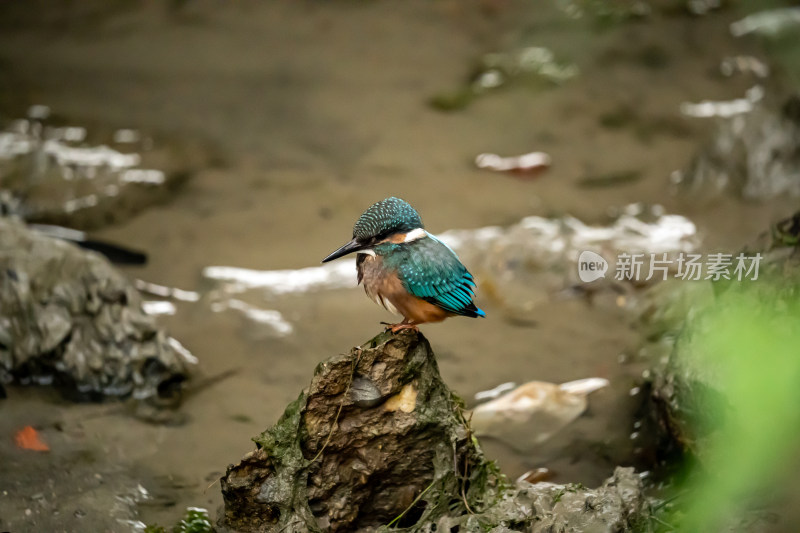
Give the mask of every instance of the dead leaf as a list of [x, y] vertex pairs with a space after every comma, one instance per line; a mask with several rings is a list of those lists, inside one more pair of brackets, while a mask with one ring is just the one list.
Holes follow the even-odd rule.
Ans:
[[50, 449], [48, 445], [41, 440], [37, 431], [31, 426], [26, 426], [19, 430], [15, 435], [15, 443], [18, 448], [23, 449], [37, 451], [49, 451]]

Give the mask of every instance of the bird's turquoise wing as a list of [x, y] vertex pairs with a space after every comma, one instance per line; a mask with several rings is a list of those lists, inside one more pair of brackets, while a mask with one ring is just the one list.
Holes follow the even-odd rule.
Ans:
[[402, 252], [393, 254], [396, 258], [398, 275], [405, 288], [412, 294], [457, 315], [473, 317], [486, 315], [473, 302], [476, 285], [473, 277], [452, 250], [434, 237], [431, 236], [402, 245]]

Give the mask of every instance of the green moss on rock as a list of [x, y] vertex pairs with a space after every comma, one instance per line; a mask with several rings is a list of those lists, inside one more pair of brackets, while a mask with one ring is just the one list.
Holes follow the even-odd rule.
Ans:
[[[591, 531], [628, 531], [629, 518], [641, 516], [644, 503], [639, 478], [630, 469], [618, 471], [603, 487], [592, 491], [549, 484], [514, 487], [483, 454], [463, 415], [463, 402], [443, 383], [429, 342], [418, 332], [406, 331], [396, 334], [383, 333], [345, 355], [337, 355], [319, 364], [308, 389], [289, 405], [277, 424], [254, 439], [258, 448], [230, 467], [221, 481], [225, 508], [219, 524], [225, 529], [243, 532], [325, 532], [450, 531], [547, 531], [551, 527], [574, 523], [603, 525]], [[595, 511], [587, 513], [582, 506], [588, 496], [598, 501]], [[553, 496], [560, 488], [567, 492], [559, 500]]]

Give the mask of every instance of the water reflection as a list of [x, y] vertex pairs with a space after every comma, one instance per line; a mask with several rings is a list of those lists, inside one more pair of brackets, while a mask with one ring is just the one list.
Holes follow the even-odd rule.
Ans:
[[750, 112], [754, 109], [754, 105], [761, 101], [764, 96], [764, 91], [763, 87], [756, 85], [746, 92], [745, 97], [728, 101], [704, 101], [697, 103], [685, 103], [681, 104], [681, 111], [684, 115], [699, 118], [715, 117], [728, 118], [738, 115]]
[[[582, 250], [589, 249], [642, 252], [692, 251], [696, 245], [696, 225], [683, 216], [663, 214], [663, 210], [656, 206], [649, 211], [656, 217], [647, 223], [639, 216], [645, 214], [642, 206], [632, 205], [624, 209], [622, 214], [611, 226], [590, 226], [573, 217], [551, 219], [537, 216], [523, 218], [519, 223], [508, 228], [492, 226], [470, 230], [452, 230], [436, 235], [439, 239], [459, 253], [470, 255], [485, 255], [489, 248], [503, 247], [513, 244], [515, 248], [556, 255], [560, 261], [574, 261]], [[262, 289], [273, 295], [279, 295], [356, 287], [355, 260], [347, 260], [316, 267], [288, 270], [256, 270], [225, 266], [209, 266], [202, 271], [205, 278], [220, 283], [219, 288], [224, 292], [234, 294], [253, 289]]]
[[800, 7], [789, 7], [763, 11], [752, 14], [730, 25], [731, 34], [738, 37], [753, 33], [769, 36], [775, 36], [793, 29], [800, 27]]
[[[551, 298], [553, 294], [577, 284], [577, 258], [583, 250], [593, 250], [612, 263], [618, 253], [673, 253], [693, 251], [698, 243], [696, 225], [685, 217], [666, 214], [660, 206], [649, 207], [637, 204], [625, 207], [613, 222], [606, 226], [588, 225], [573, 217], [550, 218], [528, 217], [507, 228], [492, 226], [469, 230], [451, 230], [436, 236], [457, 252], [477, 275], [481, 286], [512, 315], [526, 312]], [[208, 266], [203, 271], [203, 277], [213, 283], [214, 311], [236, 309], [251, 320], [268, 325], [281, 335], [289, 335], [293, 328], [278, 311], [261, 309], [239, 299], [246, 294], [258, 301], [281, 296], [356, 287], [355, 260], [351, 259], [319, 266], [284, 270], [257, 270], [226, 266]]]
[[203, 271], [203, 276], [207, 279], [224, 283], [221, 287], [223, 292], [235, 294], [251, 289], [263, 289], [274, 295], [278, 295], [341, 288], [352, 287], [356, 285], [355, 276], [355, 260], [351, 259], [316, 267], [310, 267], [293, 270], [279, 270], [265, 271], [226, 266], [214, 266], [206, 267]]
[[[104, 145], [92, 147], [73, 147], [64, 143], [69, 142], [79, 142], [83, 140], [83, 136], [78, 139], [59, 138], [57, 134], [76, 128], [58, 129], [46, 130], [46, 134], [51, 134], [52, 138], [45, 140], [41, 147], [42, 154], [53, 157], [57, 165], [72, 168], [73, 172], [63, 174], [65, 179], [76, 179], [82, 177], [93, 179], [98, 177], [97, 167], [108, 167], [110, 173], [136, 166], [141, 163], [141, 156], [137, 153], [125, 154]], [[74, 172], [76, 167], [81, 173]]]
[[229, 309], [233, 309], [242, 313], [248, 319], [252, 321], [269, 327], [278, 336], [285, 336], [293, 333], [294, 329], [292, 325], [284, 319], [283, 315], [279, 311], [259, 308], [241, 300], [233, 298], [213, 303], [210, 309], [215, 312], [220, 312]]
[[176, 307], [172, 302], [166, 301], [142, 301], [142, 308], [146, 314], [154, 316], [163, 315], [174, 315], [176, 312]]
[[199, 301], [201, 296], [198, 292], [169, 287], [137, 279], [134, 283], [138, 290], [145, 293], [164, 298], [169, 298], [189, 302], [195, 302]]
[[706, 102], [694, 105], [684, 103], [685, 111], [699, 117], [719, 117], [713, 139], [706, 148], [699, 152], [685, 171], [675, 171], [671, 177], [673, 184], [684, 194], [694, 202], [712, 199], [725, 192], [730, 191], [744, 198], [758, 200], [774, 198], [782, 194], [800, 196], [800, 164], [797, 158], [798, 140], [800, 136], [800, 122], [797, 111], [800, 107], [800, 100], [796, 97], [788, 98], [780, 109], [775, 109], [763, 100], [763, 90], [759, 85], [749, 90], [746, 98], [728, 102]]
[[129, 128], [93, 132], [84, 126], [58, 124], [51, 116], [49, 106], [37, 105], [29, 108], [26, 118], [12, 121], [0, 131], [0, 178], [5, 188], [24, 200], [21, 215], [28, 220], [85, 228], [96, 228], [124, 217], [164, 198], [175, 185], [185, 180], [196, 160], [204, 159], [208, 156], [192, 152], [186, 143], [156, 144], [151, 137]]

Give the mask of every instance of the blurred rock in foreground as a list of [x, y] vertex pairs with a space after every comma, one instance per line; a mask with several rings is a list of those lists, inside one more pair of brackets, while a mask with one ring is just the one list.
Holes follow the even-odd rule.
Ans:
[[143, 399], [171, 393], [188, 373], [187, 365], [195, 359], [177, 342], [156, 326], [154, 319], [143, 312], [138, 291], [99, 254], [83, 250], [72, 244], [42, 235], [11, 219], [0, 218], [0, 382], [54, 384], [69, 396], [84, 400], [97, 400], [107, 396]]
[[219, 524], [224, 530], [246, 532], [385, 531], [392, 527], [416, 531], [564, 531], [568, 530], [600, 532], [645, 531], [647, 506], [639, 477], [630, 469], [619, 468], [599, 489], [589, 490], [578, 486], [522, 483], [515, 488], [483, 455], [463, 415], [463, 405], [442, 381], [431, 347], [422, 334], [406, 331], [395, 335], [384, 333], [346, 355], [335, 356], [318, 365], [309, 388], [290, 404], [277, 424], [254, 439], [258, 448], [230, 467], [221, 482], [225, 508]]

